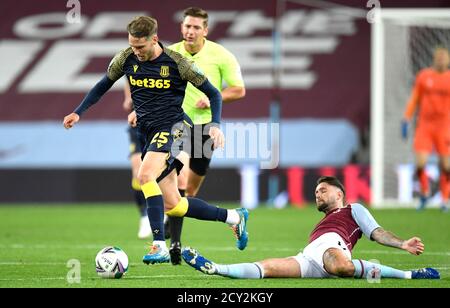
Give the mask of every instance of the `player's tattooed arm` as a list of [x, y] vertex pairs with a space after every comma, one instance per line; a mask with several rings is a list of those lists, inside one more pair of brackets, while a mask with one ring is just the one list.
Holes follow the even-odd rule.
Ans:
[[380, 244], [391, 247], [402, 249], [402, 244], [403, 246], [404, 241], [392, 233], [380, 227], [374, 230], [371, 235], [371, 238]]
[[419, 237], [413, 237], [407, 240], [403, 240], [396, 236], [392, 233], [383, 229], [383, 228], [379, 227], [374, 230], [371, 235], [372, 239], [381, 244], [386, 246], [398, 248], [409, 252], [414, 255], [421, 255], [424, 251], [424, 245], [422, 241]]

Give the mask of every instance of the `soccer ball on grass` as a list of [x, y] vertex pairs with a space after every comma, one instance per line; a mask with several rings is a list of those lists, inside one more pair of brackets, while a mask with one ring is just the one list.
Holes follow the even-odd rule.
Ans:
[[100, 250], [96, 256], [95, 260], [96, 264], [96, 270], [98, 275], [103, 278], [120, 278], [127, 272], [129, 263], [128, 258], [126, 254], [123, 250], [118, 247], [109, 246]]

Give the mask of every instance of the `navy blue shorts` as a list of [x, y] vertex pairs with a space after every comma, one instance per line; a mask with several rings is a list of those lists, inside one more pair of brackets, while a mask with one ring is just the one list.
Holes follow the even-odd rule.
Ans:
[[195, 173], [200, 176], [205, 176], [209, 167], [214, 149], [213, 147], [213, 143], [209, 135], [208, 128], [204, 129], [209, 125], [207, 124], [200, 125], [194, 125], [194, 128], [190, 132], [190, 146], [191, 144], [190, 153], [190, 169]]
[[142, 152], [142, 161], [148, 151], [157, 152], [168, 153], [166, 169], [161, 174], [157, 181], [161, 180], [173, 170], [177, 170], [178, 175], [184, 165], [176, 158], [183, 149], [185, 144], [189, 143], [189, 130], [193, 125], [190, 119], [186, 116], [184, 121], [176, 123], [170, 126], [147, 129], [145, 133], [140, 130], [142, 136], [145, 143]]

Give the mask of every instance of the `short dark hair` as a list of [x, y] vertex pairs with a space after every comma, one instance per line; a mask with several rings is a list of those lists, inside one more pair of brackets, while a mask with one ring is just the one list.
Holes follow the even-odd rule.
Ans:
[[189, 7], [185, 9], [183, 13], [183, 19], [187, 17], [188, 16], [201, 18], [203, 19], [204, 27], [206, 28], [208, 25], [208, 13], [204, 10], [198, 7]]
[[321, 183], [326, 183], [330, 185], [334, 186], [338, 188], [343, 192], [344, 198], [345, 199], [346, 194], [345, 189], [343, 185], [336, 177], [330, 176], [321, 176], [317, 181], [317, 185], [319, 185]]
[[149, 37], [156, 34], [158, 29], [158, 27], [157, 20], [151, 17], [147, 16], [137, 16], [128, 24], [127, 29], [128, 33], [132, 36], [137, 38], [148, 37]]

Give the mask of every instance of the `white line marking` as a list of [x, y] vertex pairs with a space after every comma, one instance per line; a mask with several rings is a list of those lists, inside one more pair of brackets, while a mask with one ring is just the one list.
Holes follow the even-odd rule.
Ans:
[[[142, 279], [155, 278], [191, 278], [194, 276], [192, 275], [156, 275], [150, 276], [152, 275], [138, 276], [126, 276], [120, 280]], [[52, 280], [66, 280], [66, 277], [36, 277], [34, 278], [0, 278], [0, 281], [31, 281]], [[84, 280], [98, 279], [105, 280], [119, 280], [117, 279], [103, 279], [99, 277], [89, 277]], [[208, 276], [204, 277], [205, 278]]]
[[[0, 249], [67, 249], [95, 250], [96, 251], [105, 246], [105, 244], [96, 244], [68, 245], [52, 244], [48, 245], [40, 244], [31, 244], [33, 245], [26, 244], [17, 243], [8, 245], [0, 244]], [[301, 252], [302, 250], [300, 247], [297, 251], [294, 247], [257, 247], [248, 247], [245, 251], [276, 251], [280, 252], [284, 251], [289, 252]], [[361, 250], [355, 249], [352, 254], [383, 254], [408, 255], [408, 253], [404, 251], [396, 250]], [[234, 246], [209, 246], [198, 249], [201, 251], [237, 251]], [[450, 251], [425, 251], [424, 255], [450, 256]], [[148, 249], [148, 245], [142, 245], [144, 250]]]

